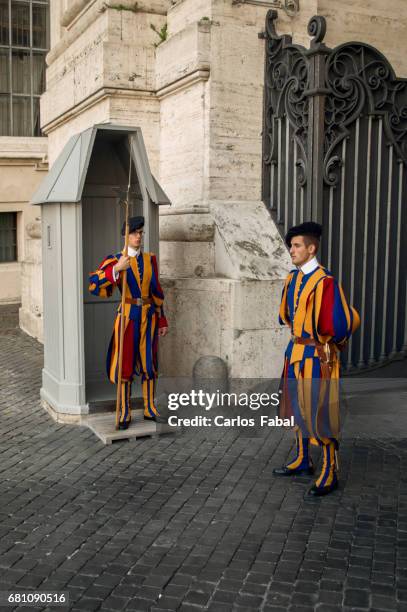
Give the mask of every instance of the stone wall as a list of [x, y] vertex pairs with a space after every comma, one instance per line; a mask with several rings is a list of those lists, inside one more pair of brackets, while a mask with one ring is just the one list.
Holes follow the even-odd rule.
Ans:
[[45, 175], [48, 167], [46, 160], [47, 148], [47, 138], [0, 137], [0, 183], [2, 187], [0, 195], [0, 212], [17, 212], [17, 262], [4, 263], [0, 264], [0, 303], [21, 302], [20, 314], [20, 325], [24, 331], [37, 338], [42, 338], [42, 293], [41, 270], [41, 239], [39, 219], [39, 209], [28, 204], [32, 194]]
[[397, 76], [407, 76], [407, 60], [405, 36], [407, 25], [407, 2], [403, 0], [393, 0], [387, 3], [380, 0], [362, 0], [358, 2], [351, 0], [342, 0], [340, 9], [330, 0], [319, 0], [318, 7], [318, 13], [326, 17], [328, 26], [325, 41], [327, 45], [332, 47], [342, 43], [354, 40], [371, 44], [384, 54], [393, 66]]
[[[56, 23], [58, 18], [65, 24], [63, 35], [57, 38], [47, 57], [47, 88], [41, 100], [41, 125], [49, 140], [49, 157], [51, 165], [70, 136], [96, 123], [118, 121], [124, 125], [136, 125], [142, 127], [153, 170], [158, 170], [159, 123], [159, 105], [155, 95], [155, 45], [160, 37], [150, 28], [151, 23], [159, 32], [164, 24], [168, 0], [158, 0], [148, 3], [138, 2], [138, 11], [129, 10], [136, 4], [127, 0], [117, 3], [107, 3], [100, 0], [89, 2], [78, 0], [63, 13], [60, 2], [51, 3], [51, 22]], [[123, 9], [106, 8], [109, 4]]]
[[[171, 334], [162, 345], [162, 361], [165, 374], [175, 374], [175, 366], [170, 354], [184, 355], [177, 362], [177, 375], [189, 376], [195, 361], [204, 354], [217, 355], [228, 363], [230, 377], [239, 378], [259, 378], [276, 375], [281, 367], [281, 358], [285, 335], [278, 327], [274, 300], [280, 298], [282, 281], [289, 268], [289, 259], [280, 237], [260, 198], [263, 65], [263, 44], [257, 35], [264, 25], [265, 7], [235, 6], [228, 2], [180, 0], [168, 12], [168, 38], [157, 50], [157, 93], [160, 99], [161, 127], [160, 180], [175, 206], [161, 215], [161, 269], [164, 276], [171, 280], [167, 310], [173, 326]], [[256, 301], [262, 304], [261, 319], [255, 306]], [[270, 261], [274, 264], [273, 274], [267, 265]]]

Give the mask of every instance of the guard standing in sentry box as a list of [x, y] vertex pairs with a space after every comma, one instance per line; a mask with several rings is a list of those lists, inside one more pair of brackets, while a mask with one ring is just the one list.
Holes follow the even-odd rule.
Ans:
[[320, 264], [316, 257], [322, 231], [321, 225], [313, 222], [305, 222], [290, 229], [285, 238], [295, 269], [288, 274], [283, 291], [279, 315], [280, 323], [290, 326], [292, 335], [286, 350], [281, 385], [280, 414], [283, 419], [294, 416], [296, 440], [296, 454], [291, 462], [273, 471], [275, 476], [289, 476], [297, 474], [312, 474], [314, 470], [309, 452], [309, 443], [323, 447], [323, 463], [321, 473], [308, 493], [315, 496], [325, 495], [337, 488], [339, 417], [339, 397], [340, 351], [344, 349], [350, 336], [360, 325], [359, 316], [355, 309], [348, 305], [341, 286], [329, 271]]
[[[124, 285], [125, 292], [118, 310], [107, 355], [107, 375], [112, 383], [119, 384], [118, 395], [120, 399], [118, 410], [119, 415], [118, 429], [127, 429], [131, 421], [131, 386], [134, 375], [141, 375], [144, 405], [144, 419], [157, 420], [158, 412], [154, 403], [154, 389], [158, 371], [157, 354], [158, 336], [165, 336], [169, 330], [163, 307], [164, 296], [159, 280], [156, 256], [152, 253], [140, 251], [145, 217], [137, 216], [128, 219], [128, 243], [122, 253], [107, 256], [95, 272], [91, 273], [89, 279], [89, 292], [100, 297], [110, 297], [117, 285], [121, 293]], [[121, 350], [120, 343], [121, 313], [124, 302], [124, 334]], [[126, 223], [123, 223], [122, 236], [126, 234]]]

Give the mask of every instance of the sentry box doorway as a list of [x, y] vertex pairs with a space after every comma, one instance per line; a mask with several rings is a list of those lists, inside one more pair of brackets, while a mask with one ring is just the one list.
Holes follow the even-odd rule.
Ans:
[[121, 229], [124, 218], [124, 206], [119, 203], [120, 195], [127, 190], [130, 159], [132, 164], [131, 178], [130, 216], [143, 214], [145, 218], [144, 250], [159, 253], [159, 220], [158, 205], [171, 203], [151, 172], [141, 129], [100, 123], [74, 136], [69, 140], [31, 200], [31, 204], [41, 206], [42, 228], [43, 313], [44, 321], [44, 364], [42, 380], [41, 397], [45, 406], [59, 421], [80, 421], [81, 417], [114, 401], [116, 389], [106, 378], [105, 360], [114, 318], [121, 294], [116, 290], [111, 298], [101, 299], [91, 295], [88, 290], [88, 276], [109, 253], [119, 252], [123, 245]]

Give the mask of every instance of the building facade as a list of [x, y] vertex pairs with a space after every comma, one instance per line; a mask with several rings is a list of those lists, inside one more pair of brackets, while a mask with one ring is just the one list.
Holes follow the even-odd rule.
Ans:
[[40, 97], [45, 87], [45, 57], [49, 47], [49, 1], [37, 0], [24, 1], [12, 0], [3, 0], [0, 5], [0, 183], [2, 187], [0, 199], [0, 303], [21, 302], [20, 315], [20, 326], [35, 337], [41, 337], [42, 329], [41, 315], [42, 311], [42, 300], [40, 262], [40, 227], [37, 211], [28, 205], [30, 197], [47, 170], [47, 139], [42, 135], [40, 125]]
[[[46, 90], [41, 99], [41, 130], [47, 136], [49, 163], [53, 162], [71, 135], [97, 123], [108, 122], [141, 127], [153, 172], [174, 204], [160, 212], [160, 266], [167, 297], [167, 312], [172, 332], [161, 344], [162, 371], [169, 376], [189, 376], [198, 357], [215, 354], [226, 361], [231, 378], [276, 378], [280, 372], [282, 351], [287, 338], [276, 319], [283, 281], [291, 265], [284, 243], [261, 199], [261, 145], [264, 66], [264, 42], [258, 35], [264, 28], [266, 12], [271, 7], [279, 8], [278, 31], [292, 35], [296, 43], [307, 44], [307, 23], [312, 15], [324, 14], [329, 25], [325, 42], [331, 46], [354, 39], [370, 43], [383, 50], [400, 76], [407, 72], [407, 64], [403, 34], [407, 21], [407, 7], [402, 0], [395, 0], [390, 8], [380, 0], [344, 1], [339, 12], [329, 0], [176, 0], [164, 0], [108, 2], [100, 0], [55, 0], [50, 6], [50, 51], [47, 57]], [[35, 308], [40, 270], [38, 251], [24, 278], [27, 310]], [[38, 321], [24, 319], [24, 304], [21, 319], [24, 329], [38, 337]], [[34, 211], [32, 233], [38, 234]]]

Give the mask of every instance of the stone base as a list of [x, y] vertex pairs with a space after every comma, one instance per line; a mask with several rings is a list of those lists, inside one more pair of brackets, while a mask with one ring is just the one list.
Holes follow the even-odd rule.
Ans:
[[35, 315], [31, 312], [21, 307], [19, 310], [19, 325], [22, 330], [23, 331], [32, 337], [36, 339], [41, 343], [43, 343], [43, 318], [39, 315]]
[[235, 379], [271, 379], [280, 377], [284, 354], [290, 331], [278, 324], [278, 314], [284, 280], [292, 266], [288, 252], [268, 211], [261, 201], [210, 200], [209, 205], [210, 213], [198, 214], [195, 210], [174, 212], [163, 217], [163, 229], [161, 247], [161, 275], [165, 296], [165, 308], [171, 333], [160, 341], [160, 372], [169, 377], [191, 377], [194, 364], [203, 357], [217, 357], [227, 363], [229, 377]]
[[166, 312], [170, 325], [170, 332], [167, 337], [160, 339], [160, 370], [163, 376], [175, 378], [180, 377], [191, 378], [194, 364], [202, 357], [212, 356], [219, 357], [227, 363], [229, 378], [240, 379], [267, 379], [280, 377], [284, 354], [289, 338], [289, 329], [278, 324], [277, 315], [284, 280], [263, 280], [243, 281], [219, 278], [207, 279], [191, 279], [163, 279], [162, 283], [166, 297]]
[[158, 423], [143, 419], [143, 410], [132, 411], [132, 422], [127, 430], [115, 430], [115, 413], [93, 415], [83, 418], [81, 424], [86, 426], [94, 432], [105, 445], [111, 444], [112, 442], [120, 440], [131, 439], [148, 436], [155, 437], [167, 433], [175, 433], [182, 428], [162, 423]]
[[82, 415], [78, 414], [58, 413], [46, 400], [42, 398], [41, 401], [41, 405], [48, 413], [52, 417], [55, 422], [59, 423], [72, 424], [76, 424], [81, 425]]

